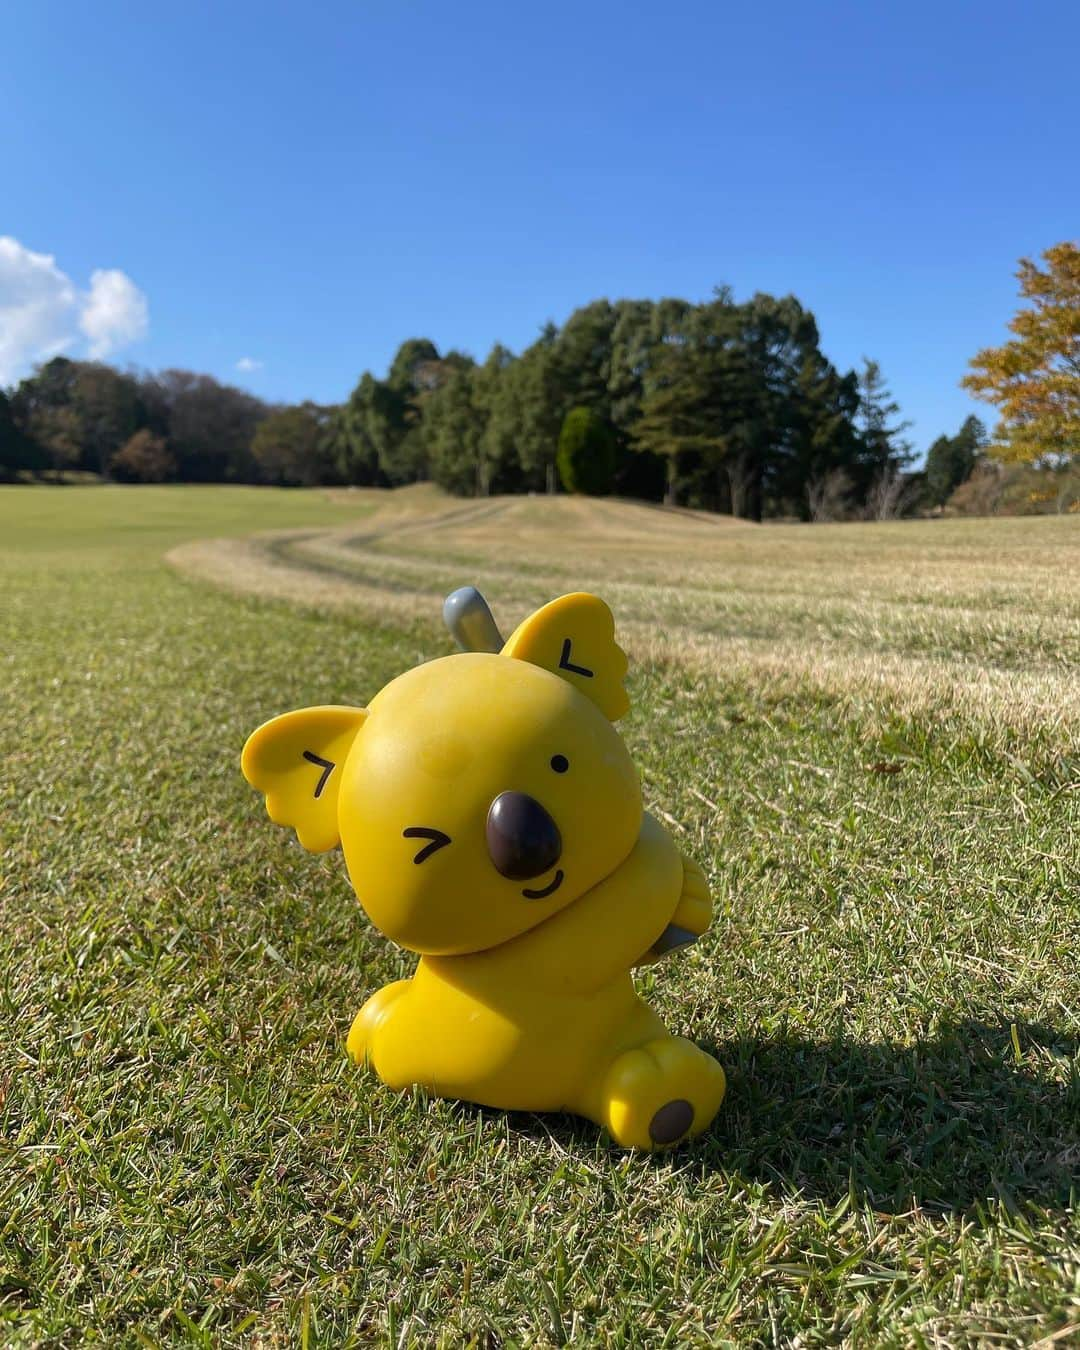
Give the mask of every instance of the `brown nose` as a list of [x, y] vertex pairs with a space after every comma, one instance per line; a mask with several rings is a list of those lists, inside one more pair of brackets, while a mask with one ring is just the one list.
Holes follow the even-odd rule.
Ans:
[[521, 792], [507, 791], [500, 794], [492, 803], [487, 816], [486, 833], [488, 852], [498, 872], [509, 879], [520, 880], [535, 878], [550, 870], [559, 860], [561, 853], [561, 836], [554, 820], [536, 800]]

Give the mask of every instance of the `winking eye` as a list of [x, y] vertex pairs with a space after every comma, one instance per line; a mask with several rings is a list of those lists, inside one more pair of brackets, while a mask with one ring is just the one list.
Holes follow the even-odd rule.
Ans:
[[431, 841], [417, 853], [413, 860], [415, 865], [425, 861], [437, 851], [452, 842], [450, 837], [442, 831], [427, 827], [407, 827], [403, 832], [403, 838], [423, 838]]

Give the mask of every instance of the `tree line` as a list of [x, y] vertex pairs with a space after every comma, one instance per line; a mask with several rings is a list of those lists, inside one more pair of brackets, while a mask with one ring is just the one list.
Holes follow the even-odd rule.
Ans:
[[459, 496], [567, 490], [633, 496], [758, 518], [779, 515], [819, 519], [897, 515], [916, 504], [941, 502], [971, 470], [986, 440], [977, 418], [934, 445], [925, 473], [911, 474], [907, 427], [875, 361], [842, 373], [823, 354], [814, 315], [795, 298], [758, 294], [741, 303], [724, 287], [703, 304], [677, 299], [596, 301], [576, 310], [560, 328], [550, 323], [520, 355], [497, 343], [483, 362], [420, 337], [402, 342], [384, 378], [365, 372], [343, 404], [275, 406], [208, 376], [179, 370], [150, 373], [125, 372], [101, 363], [54, 357], [0, 399], [0, 477], [85, 472], [123, 481], [394, 485], [430, 479]]

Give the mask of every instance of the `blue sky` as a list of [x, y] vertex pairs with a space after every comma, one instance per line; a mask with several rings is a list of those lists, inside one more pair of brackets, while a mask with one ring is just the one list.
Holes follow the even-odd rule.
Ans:
[[843, 369], [875, 356], [913, 425], [918, 450], [973, 411], [993, 420], [956, 387], [971, 354], [1001, 339], [1016, 303], [1015, 261], [1080, 232], [1080, 4], [852, 2], [488, 4], [377, 0], [159, 5], [26, 0], [6, 9], [0, 67], [4, 127], [0, 173], [0, 265], [0, 348], [10, 371], [47, 347], [153, 368], [175, 365], [209, 372], [272, 399], [341, 400], [365, 367], [382, 373], [401, 339], [423, 335], [482, 357], [496, 338], [520, 351], [549, 317], [560, 322], [577, 306], [599, 296], [708, 296], [715, 284], [795, 294], [816, 312], [826, 353]]

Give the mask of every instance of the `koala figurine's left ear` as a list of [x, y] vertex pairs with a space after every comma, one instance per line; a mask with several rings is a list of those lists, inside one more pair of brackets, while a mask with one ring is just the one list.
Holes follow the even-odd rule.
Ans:
[[612, 722], [620, 718], [629, 710], [629, 698], [622, 684], [627, 668], [627, 657], [614, 639], [614, 619], [608, 607], [599, 597], [579, 591], [554, 600], [532, 614], [513, 633], [502, 649], [502, 655], [524, 660], [543, 667], [566, 680], [592, 700]]
[[340, 843], [337, 810], [342, 765], [367, 715], [366, 709], [340, 706], [324, 706], [304, 709], [281, 715], [260, 726], [248, 739], [242, 752], [241, 767], [247, 781], [264, 794], [268, 813], [276, 824], [293, 827], [303, 847], [314, 853], [329, 851]]

